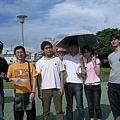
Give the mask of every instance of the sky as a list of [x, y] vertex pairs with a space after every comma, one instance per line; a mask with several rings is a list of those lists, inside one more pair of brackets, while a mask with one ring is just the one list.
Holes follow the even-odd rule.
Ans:
[[107, 28], [120, 28], [120, 17], [119, 13], [120, 7], [120, 0], [0, 0], [0, 39], [4, 44], [4, 49], [6, 49], [13, 50], [15, 46], [23, 44], [22, 43], [22, 24], [21, 26], [19, 19], [16, 17], [19, 15], [26, 15], [27, 17], [24, 22], [23, 26], [24, 38], [24, 45], [27, 51], [29, 51], [33, 53], [37, 53], [40, 49], [40, 45], [46, 38], [50, 38], [55, 39], [53, 38], [61, 39], [66, 35], [74, 31], [85, 30], [87, 30], [95, 34], [97, 32]]

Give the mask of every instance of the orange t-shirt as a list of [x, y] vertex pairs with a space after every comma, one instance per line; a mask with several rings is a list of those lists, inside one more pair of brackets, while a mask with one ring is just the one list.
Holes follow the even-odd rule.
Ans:
[[[24, 82], [21, 84], [16, 84], [14, 81], [14, 86], [16, 94], [17, 93], [26, 93], [31, 92], [31, 87], [30, 83], [29, 74], [28, 63], [27, 62], [23, 63], [22, 65], [20, 65], [16, 63], [11, 64], [8, 69], [7, 76], [9, 78], [15, 78], [20, 77], [20, 79]], [[31, 78], [37, 76], [38, 74], [35, 69], [35, 67], [31, 64], [30, 63], [30, 68]]]

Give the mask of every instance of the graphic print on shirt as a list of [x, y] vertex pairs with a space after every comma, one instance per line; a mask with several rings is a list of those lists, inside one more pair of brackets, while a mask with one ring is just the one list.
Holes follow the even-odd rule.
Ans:
[[29, 74], [28, 69], [16, 69], [14, 70], [15, 76], [15, 78], [19, 77], [23, 82], [27, 82], [28, 80], [28, 76]]

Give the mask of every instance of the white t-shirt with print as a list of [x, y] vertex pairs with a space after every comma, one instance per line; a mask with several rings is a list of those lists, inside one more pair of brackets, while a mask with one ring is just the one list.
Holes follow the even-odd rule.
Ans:
[[39, 74], [41, 74], [42, 78], [41, 89], [49, 89], [58, 88], [59, 90], [60, 86], [60, 72], [65, 70], [64, 66], [61, 60], [59, 59], [61, 58], [55, 57], [51, 57], [51, 59], [47, 59], [44, 57], [41, 58], [41, 59], [37, 61], [36, 65], [36, 69]]

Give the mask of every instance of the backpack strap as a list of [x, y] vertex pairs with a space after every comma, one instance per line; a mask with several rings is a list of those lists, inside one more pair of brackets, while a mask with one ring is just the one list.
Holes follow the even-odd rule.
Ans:
[[32, 88], [32, 83], [31, 79], [30, 66], [30, 62], [29, 61], [25, 61], [28, 63], [28, 69], [30, 82], [31, 90]]

